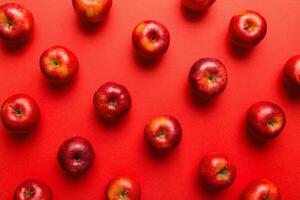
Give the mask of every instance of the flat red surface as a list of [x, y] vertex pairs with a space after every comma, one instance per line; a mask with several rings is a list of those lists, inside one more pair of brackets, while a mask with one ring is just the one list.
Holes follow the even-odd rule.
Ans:
[[[37, 131], [30, 137], [21, 141], [12, 136], [0, 125], [0, 200], [10, 200], [16, 186], [25, 179], [38, 178], [45, 181], [52, 189], [56, 200], [89, 200], [104, 199], [104, 188], [108, 181], [116, 175], [128, 175], [133, 177], [141, 184], [143, 200], [166, 200], [211, 199], [233, 200], [238, 198], [245, 185], [250, 181], [257, 178], [267, 178], [278, 184], [284, 200], [299, 200], [300, 176], [300, 100], [287, 95], [279, 82], [283, 65], [289, 57], [300, 52], [300, 40], [299, 17], [300, 4], [298, 0], [218, 0], [208, 12], [193, 18], [181, 8], [179, 0], [150, 1], [144, 0], [115, 0], [109, 16], [105, 22], [97, 27], [85, 27], [77, 20], [70, 0], [37, 1], [33, 0], [16, 0], [33, 11], [35, 19], [35, 33], [31, 41], [20, 50], [10, 51], [0, 44], [0, 102], [15, 93], [26, 93], [36, 98], [41, 110], [41, 121]], [[187, 76], [191, 65], [198, 59], [206, 56], [217, 57], [228, 67], [229, 83], [224, 93], [212, 103], [208, 105], [199, 105], [193, 99], [188, 91]], [[278, 138], [265, 145], [259, 146], [254, 144], [245, 133], [244, 124], [245, 113], [250, 105], [261, 100], [268, 100], [278, 104], [283, 108], [287, 116], [287, 124], [283, 134]], [[268, 33], [263, 42], [252, 51], [243, 55], [232, 50], [227, 39], [228, 24], [232, 15], [242, 9], [255, 9], [265, 16], [268, 22]], [[138, 60], [132, 50], [131, 41], [131, 33], [136, 23], [146, 19], [155, 19], [166, 25], [171, 33], [171, 45], [163, 59], [151, 65]], [[45, 49], [56, 44], [63, 45], [71, 49], [77, 55], [80, 62], [80, 71], [77, 80], [64, 89], [56, 90], [49, 86], [42, 75], [38, 66], [39, 57]], [[133, 100], [133, 106], [129, 114], [116, 126], [110, 127], [98, 121], [93, 112], [92, 97], [95, 90], [105, 81], [115, 81], [123, 84], [130, 90]], [[153, 155], [146, 147], [143, 137], [143, 127], [153, 116], [164, 113], [174, 115], [181, 123], [184, 131], [182, 142], [178, 148], [167, 157], [160, 158]], [[231, 157], [237, 166], [237, 178], [234, 184], [223, 192], [211, 194], [200, 187], [197, 180], [197, 170], [200, 159], [209, 151], [220, 151]], [[56, 153], [59, 145], [66, 139], [77, 134], [90, 140], [96, 150], [96, 161], [91, 169], [82, 177], [75, 179], [68, 178], [57, 164]], [[1, 0], [1, 4], [11, 1]]]

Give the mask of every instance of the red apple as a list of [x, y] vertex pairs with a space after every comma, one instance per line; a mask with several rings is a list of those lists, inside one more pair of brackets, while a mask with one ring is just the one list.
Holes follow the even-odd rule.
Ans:
[[165, 54], [169, 47], [170, 40], [170, 36], [169, 32], [165, 26], [160, 23], [156, 21], [151, 20], [147, 20], [140, 23], [134, 28], [132, 35], [132, 40], [133, 46], [137, 53], [143, 57], [149, 59], [156, 59], [160, 57], [164, 54]]
[[253, 104], [248, 111], [247, 116], [247, 125], [249, 130], [251, 134], [258, 138], [268, 140], [266, 139], [271, 139], [279, 135], [285, 127], [286, 119], [285, 115], [282, 109], [277, 105], [273, 103], [265, 101], [264, 101]]
[[30, 37], [33, 30], [34, 23], [33, 16], [30, 11], [23, 6], [15, 3], [8, 3], [0, 6], [0, 36], [5, 42], [10, 43], [22, 43], [28, 40]]
[[264, 179], [258, 179], [248, 184], [242, 193], [242, 200], [281, 200], [281, 196], [279, 188], [273, 183], [268, 180]]
[[12, 131], [19, 133], [25, 133], [32, 130], [33, 129], [37, 126], [39, 120], [40, 114], [39, 108], [37, 104], [33, 98], [27, 95], [23, 94], [18, 94], [11, 96], [2, 104], [1, 111], [1, 118], [3, 123], [6, 128]]
[[189, 83], [192, 90], [195, 95], [200, 98], [205, 99], [209, 99], [216, 96], [220, 94], [225, 90], [227, 83], [228, 78], [226, 69], [223, 63], [219, 60], [215, 58], [204, 58], [200, 59], [196, 62], [194, 64], [190, 70], [188, 80], [189, 78]]
[[123, 176], [119, 176], [110, 181], [106, 188], [106, 199], [109, 200], [139, 200], [141, 197], [141, 190], [139, 184], [137, 183], [132, 179], [128, 177]]
[[285, 84], [286, 82], [286, 85], [299, 90], [300, 88], [300, 55], [296, 55], [296, 56], [291, 57], [286, 63], [284, 67], [283, 74], [283, 78]]
[[99, 22], [103, 21], [108, 14], [111, 8], [112, 4], [112, 0], [72, 0], [73, 6], [76, 13], [83, 21], [92, 22], [96, 23]]
[[264, 17], [260, 14], [254, 11], [248, 10], [244, 10], [232, 17], [229, 28], [231, 38], [233, 43], [237, 46], [243, 48], [251, 48], [255, 46], [262, 41], [262, 40], [265, 36], [267, 32], [267, 23]]
[[154, 118], [145, 126], [144, 133], [145, 140], [154, 148], [158, 150], [166, 151], [174, 148], [180, 143], [182, 136], [182, 129], [180, 124], [178, 120], [171, 116], [167, 115], [161, 115], [163, 116], [158, 116]]
[[129, 91], [123, 86], [117, 83], [112, 82], [108, 82], [104, 84], [95, 92], [93, 99], [93, 102], [94, 108], [97, 114], [102, 118], [106, 120], [113, 121], [118, 120], [126, 114], [128, 113], [131, 107], [131, 97]]
[[75, 176], [80, 175], [88, 170], [92, 165], [94, 161], [95, 157], [95, 153], [93, 148], [89, 141], [81, 137], [76, 136], [78, 137], [73, 137], [68, 139], [60, 146], [57, 154], [57, 158], [61, 168], [71, 175]]
[[71, 81], [76, 75], [78, 72], [79, 64], [76, 56], [68, 49], [64, 47], [60, 46], [53, 46], [44, 51], [40, 58], [40, 68], [42, 72], [49, 81], [57, 83], [63, 83]]
[[212, 5], [216, 0], [182, 0], [182, 3], [188, 8], [195, 11], [204, 11], [208, 9], [209, 9], [210, 5], [211, 7]]
[[39, 180], [34, 179], [30, 179], [23, 182], [17, 187], [14, 193], [14, 200], [51, 200], [52, 198], [52, 193], [50, 188], [43, 182]]
[[236, 177], [236, 168], [232, 161], [226, 156], [221, 153], [215, 152], [211, 152], [202, 158], [200, 165], [200, 176], [201, 180], [211, 188], [221, 190], [219, 189], [224, 189], [232, 185]]

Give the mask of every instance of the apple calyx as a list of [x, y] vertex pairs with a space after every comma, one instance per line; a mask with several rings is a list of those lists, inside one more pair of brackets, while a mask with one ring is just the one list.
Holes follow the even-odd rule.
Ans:
[[115, 107], [117, 104], [117, 100], [115, 98], [111, 98], [108, 103], [110, 106]]
[[125, 199], [124, 200], [127, 198], [127, 192], [125, 190], [121, 190], [119, 194], [121, 199]]
[[32, 191], [29, 187], [28, 189], [24, 191], [25, 198], [28, 199], [26, 198], [31, 198], [33, 196], [34, 192], [35, 191]]
[[166, 134], [167, 130], [164, 128], [161, 129], [155, 133], [155, 136], [161, 139], [165, 139], [166, 138]]
[[220, 169], [217, 173], [217, 177], [221, 179], [226, 179], [228, 176], [228, 171], [226, 167], [224, 167]]

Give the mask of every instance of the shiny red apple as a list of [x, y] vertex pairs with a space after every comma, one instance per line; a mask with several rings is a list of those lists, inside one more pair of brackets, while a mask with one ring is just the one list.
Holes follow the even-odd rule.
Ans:
[[51, 190], [48, 185], [47, 185], [43, 182], [39, 180], [34, 179], [30, 179], [21, 183], [21, 184], [17, 186], [16, 190], [15, 190], [13, 199], [16, 200], [51, 200], [52, 198], [52, 194]]
[[47, 79], [52, 82], [59, 83], [63, 83], [71, 81], [76, 76], [78, 72], [79, 64], [77, 58], [73, 52], [72, 52], [68, 49], [62, 46], [53, 46], [44, 51], [40, 58], [40, 68], [42, 72]]
[[286, 63], [284, 67], [283, 73], [283, 77], [284, 83], [288, 86], [292, 88], [298, 89], [299, 91], [300, 87], [300, 55], [296, 55], [296, 56], [291, 57]]
[[286, 120], [285, 114], [281, 108], [277, 105], [273, 103], [265, 101], [261, 101], [263, 102], [258, 102], [252, 105], [248, 111], [247, 116], [247, 126], [251, 134], [258, 138], [267, 140], [273, 138], [277, 136], [281, 133], [285, 126]]
[[134, 29], [132, 35], [132, 40], [133, 46], [137, 53], [141, 56], [148, 59], [156, 59], [160, 57], [165, 54], [169, 47], [170, 41], [170, 34], [167, 28], [162, 24], [156, 21], [151, 20], [147, 20], [138, 24]]
[[216, 0], [182, 0], [183, 5], [184, 5], [188, 8], [195, 11], [204, 11], [210, 8], [212, 5]]
[[237, 46], [243, 48], [251, 48], [255, 46], [262, 41], [265, 36], [267, 32], [267, 23], [265, 19], [262, 15], [255, 11], [248, 10], [244, 10], [233, 16], [230, 22], [229, 30], [232, 42]]
[[200, 177], [204, 184], [205, 184], [210, 187], [210, 188], [219, 190], [227, 188], [232, 185], [236, 177], [236, 168], [234, 164], [230, 158], [223, 154], [218, 152], [211, 152], [204, 156], [201, 161], [200, 166]]
[[243, 189], [241, 200], [281, 200], [281, 196], [279, 188], [273, 183], [270, 181], [266, 179], [258, 179], [248, 184], [244, 190]]
[[107, 186], [106, 189], [106, 199], [109, 200], [139, 200], [141, 197], [141, 190], [139, 184], [137, 183], [132, 179], [128, 177], [122, 176], [118, 176], [110, 181]]
[[33, 30], [34, 22], [33, 16], [31, 12], [23, 6], [19, 4], [15, 3], [7, 3], [0, 6], [0, 37], [7, 43], [22, 43], [26, 41], [30, 38], [31, 35]]

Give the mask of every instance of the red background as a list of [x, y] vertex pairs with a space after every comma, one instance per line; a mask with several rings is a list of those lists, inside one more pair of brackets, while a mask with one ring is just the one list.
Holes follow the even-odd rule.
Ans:
[[[52, 188], [56, 200], [89, 200], [104, 199], [104, 188], [108, 181], [116, 175], [124, 174], [134, 177], [142, 186], [142, 199], [149, 200], [219, 199], [226, 200], [238, 199], [241, 191], [248, 182], [256, 178], [266, 177], [278, 184], [281, 189], [283, 199], [296, 200], [300, 199], [298, 190], [300, 186], [300, 153], [299, 136], [300, 100], [287, 95], [279, 82], [283, 64], [288, 58], [300, 51], [300, 40], [299, 17], [300, 4], [298, 0], [218, 0], [207, 13], [193, 17], [180, 6], [179, 0], [150, 1], [144, 0], [115, 0], [109, 16], [105, 22], [97, 27], [84, 26], [77, 20], [70, 0], [37, 1], [33, 0], [17, 0], [33, 12], [35, 19], [35, 32], [31, 41], [19, 50], [9, 50], [0, 44], [0, 102], [15, 93], [26, 93], [36, 98], [41, 110], [41, 121], [37, 131], [30, 137], [21, 141], [12, 136], [0, 125], [0, 200], [11, 199], [16, 186], [25, 179], [36, 178], [43, 180]], [[217, 57], [226, 65], [229, 75], [229, 83], [224, 93], [212, 103], [208, 105], [199, 105], [192, 98], [188, 90], [187, 75], [191, 65], [198, 59], [206, 56]], [[261, 100], [268, 100], [279, 104], [287, 114], [287, 124], [283, 134], [278, 138], [265, 145], [259, 146], [254, 144], [245, 133], [244, 126], [245, 113], [250, 105]], [[171, 44], [167, 53], [160, 61], [150, 64], [139, 61], [131, 49], [131, 33], [136, 23], [146, 19], [156, 19], [167, 26], [171, 34]], [[64, 45], [69, 48], [77, 55], [80, 62], [80, 72], [77, 80], [68, 86], [59, 90], [51, 88], [44, 79], [38, 66], [39, 56], [45, 49], [56, 44]], [[242, 9], [255, 9], [267, 18], [268, 32], [263, 42], [252, 51], [245, 54], [236, 53], [231, 47], [227, 39], [228, 24], [232, 15]], [[114, 81], [124, 84], [132, 94], [133, 106], [129, 114], [116, 126], [110, 127], [98, 121], [93, 112], [92, 97], [95, 90], [105, 81]], [[160, 158], [151, 154], [144, 143], [143, 134], [144, 126], [153, 116], [167, 113], [179, 118], [184, 130], [182, 142], [178, 148], [167, 157]], [[231, 157], [237, 166], [237, 179], [231, 188], [213, 195], [201, 188], [197, 181], [197, 168], [200, 160], [208, 151], [221, 151]], [[77, 134], [90, 140], [96, 150], [96, 161], [90, 171], [78, 179], [71, 179], [60, 169], [56, 161], [56, 153], [59, 145], [66, 139]], [[11, 1], [1, 0], [1, 4]]]

